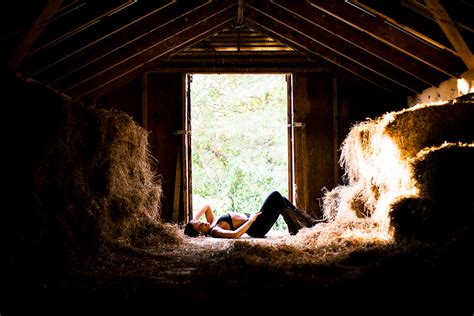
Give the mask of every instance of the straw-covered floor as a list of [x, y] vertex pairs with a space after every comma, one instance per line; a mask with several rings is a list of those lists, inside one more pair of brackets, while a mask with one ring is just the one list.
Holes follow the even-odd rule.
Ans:
[[[6, 181], [4, 224], [5, 259], [2, 263], [2, 315], [19, 314], [30, 310], [68, 314], [89, 312], [132, 313], [148, 311], [153, 314], [188, 311], [205, 308], [218, 312], [259, 309], [271, 311], [360, 311], [383, 314], [398, 311], [428, 310], [473, 311], [471, 296], [472, 276], [471, 246], [473, 205], [471, 198], [473, 171], [473, 100], [468, 98], [437, 107], [421, 107], [385, 115], [353, 126], [341, 150], [341, 163], [346, 171], [346, 183], [327, 192], [323, 200], [324, 214], [329, 221], [291, 236], [285, 232], [273, 232], [265, 239], [242, 238], [237, 240], [185, 237], [179, 225], [164, 223], [159, 219], [162, 180], [155, 172], [147, 147], [147, 133], [124, 113], [99, 109], [78, 104], [38, 85], [16, 80], [8, 83], [6, 91], [15, 98], [7, 113], [11, 118], [22, 118], [23, 129], [18, 130], [18, 121], [5, 122], [9, 131]], [[28, 169], [18, 157], [27, 159]]]

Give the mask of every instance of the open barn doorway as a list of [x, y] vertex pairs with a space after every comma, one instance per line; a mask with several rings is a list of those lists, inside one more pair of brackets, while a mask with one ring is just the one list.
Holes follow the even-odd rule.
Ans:
[[[187, 109], [186, 118], [187, 126], [188, 184], [189, 218], [208, 202], [218, 215], [231, 211], [250, 213], [258, 210], [265, 196], [273, 190], [277, 190], [292, 200], [293, 184], [292, 175], [291, 114], [291, 95], [288, 82], [291, 76], [284, 74], [187, 74]], [[286, 230], [286, 225], [281, 217], [273, 228], [277, 230]]]

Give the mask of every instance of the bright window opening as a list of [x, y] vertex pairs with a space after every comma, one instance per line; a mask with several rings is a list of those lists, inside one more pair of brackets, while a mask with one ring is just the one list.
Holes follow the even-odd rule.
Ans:
[[[193, 213], [197, 212], [204, 203], [210, 203], [217, 215], [232, 211], [251, 214], [259, 209], [264, 199], [271, 191], [277, 190], [288, 197], [288, 151], [287, 86], [284, 74], [193, 74], [191, 88], [191, 134]], [[281, 217], [274, 226], [275, 230], [286, 229], [286, 225]]]

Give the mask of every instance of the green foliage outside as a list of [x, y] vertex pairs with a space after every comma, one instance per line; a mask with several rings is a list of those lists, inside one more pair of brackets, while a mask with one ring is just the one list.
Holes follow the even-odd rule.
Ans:
[[[227, 74], [220, 75], [194, 74], [191, 90], [192, 172], [193, 204], [196, 213], [204, 203], [210, 203], [217, 215], [232, 211], [244, 213], [252, 213], [258, 210], [266, 196], [274, 190], [280, 191], [286, 197], [288, 193], [288, 161], [287, 118], [287, 94], [285, 76], [281, 74], [263, 75]], [[280, 216], [273, 229], [286, 229], [286, 225]]]

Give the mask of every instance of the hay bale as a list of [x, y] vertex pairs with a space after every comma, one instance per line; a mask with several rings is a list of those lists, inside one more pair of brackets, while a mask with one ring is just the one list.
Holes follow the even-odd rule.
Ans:
[[324, 212], [323, 217], [329, 221], [342, 220], [346, 221], [355, 220], [358, 218], [365, 218], [369, 217], [369, 204], [364, 193], [364, 187], [357, 185], [347, 185], [345, 186], [339, 186], [332, 190], [324, 193], [322, 199], [323, 210]]
[[343, 202], [359, 217], [363, 216], [369, 217], [383, 225], [388, 225], [387, 206], [393, 199], [400, 195], [413, 194], [414, 184], [410, 174], [410, 166], [408, 161], [402, 159], [397, 147], [385, 132], [385, 127], [395, 118], [391, 112], [374, 120], [370, 119], [353, 126], [341, 146], [341, 152], [340, 163], [345, 172], [344, 179], [347, 185], [358, 190], [353, 190], [352, 195], [346, 195], [347, 202]]
[[468, 231], [472, 232], [472, 221], [474, 217], [474, 201], [472, 197], [472, 187], [471, 182], [474, 177], [474, 144], [452, 143], [446, 143], [440, 146], [427, 148], [419, 152], [413, 162], [414, 175], [419, 192], [417, 196], [403, 198], [393, 203], [390, 210], [391, 224], [395, 238], [400, 241], [406, 239], [429, 240], [441, 240], [451, 238], [463, 238]]
[[[29, 129], [12, 141], [12, 145], [31, 162], [31, 173], [11, 174], [6, 177], [19, 186], [12, 191], [11, 201], [7, 202], [8, 228], [15, 245], [9, 252], [11, 264], [17, 267], [24, 266], [28, 262], [43, 262], [50, 269], [67, 269], [85, 264], [88, 258], [98, 253], [100, 249], [112, 243], [141, 244], [152, 235], [162, 235], [162, 242], [179, 243], [178, 235], [161, 222], [159, 215], [161, 194], [161, 180], [153, 169], [148, 148], [147, 132], [134, 122], [132, 118], [120, 111], [99, 109], [75, 102], [37, 84], [15, 80], [10, 83], [10, 99], [16, 99], [15, 108], [11, 108], [12, 114], [24, 119]], [[21, 170], [21, 163], [12, 158], [11, 168]], [[22, 196], [26, 203], [18, 203]]]
[[[439, 205], [443, 208], [453, 208], [472, 211], [472, 201], [467, 198], [469, 189], [461, 185], [453, 189], [452, 183], [467, 183], [472, 176], [472, 168], [467, 161], [472, 161], [472, 147], [469, 143], [474, 143], [474, 130], [472, 126], [474, 119], [473, 95], [471, 94], [441, 105], [419, 106], [397, 112], [387, 113], [375, 119], [369, 119], [353, 126], [342, 145], [340, 163], [345, 172], [344, 177], [346, 185], [337, 187], [323, 196], [323, 212], [329, 218], [337, 221], [350, 219], [349, 213], [353, 213], [353, 218], [366, 218], [388, 231], [396, 225], [397, 235], [413, 235], [422, 238], [405, 227], [418, 227], [422, 225], [438, 226], [429, 223], [438, 223], [438, 209], [426, 206], [433, 204]], [[420, 209], [420, 213], [413, 217], [414, 223], [410, 225], [396, 223], [397, 218], [403, 220], [410, 217], [396, 212], [389, 215], [390, 210], [394, 207], [413, 213], [417, 205]], [[447, 140], [457, 144], [446, 145]], [[430, 202], [418, 202], [419, 198]]]
[[445, 143], [440, 146], [429, 147], [419, 152], [412, 162], [413, 166], [413, 174], [416, 181], [416, 185], [419, 190], [419, 195], [431, 199], [436, 203], [444, 207], [467, 209], [474, 210], [474, 200], [471, 196], [473, 192], [472, 183], [472, 179], [474, 179], [474, 141], [471, 143]]
[[391, 206], [390, 216], [391, 220], [391, 227], [396, 241], [400, 242], [404, 240], [432, 240], [434, 237], [442, 235], [446, 230], [442, 228], [442, 221], [443, 215], [433, 202], [429, 199], [414, 196], [412, 197], [403, 197], [393, 202]]

